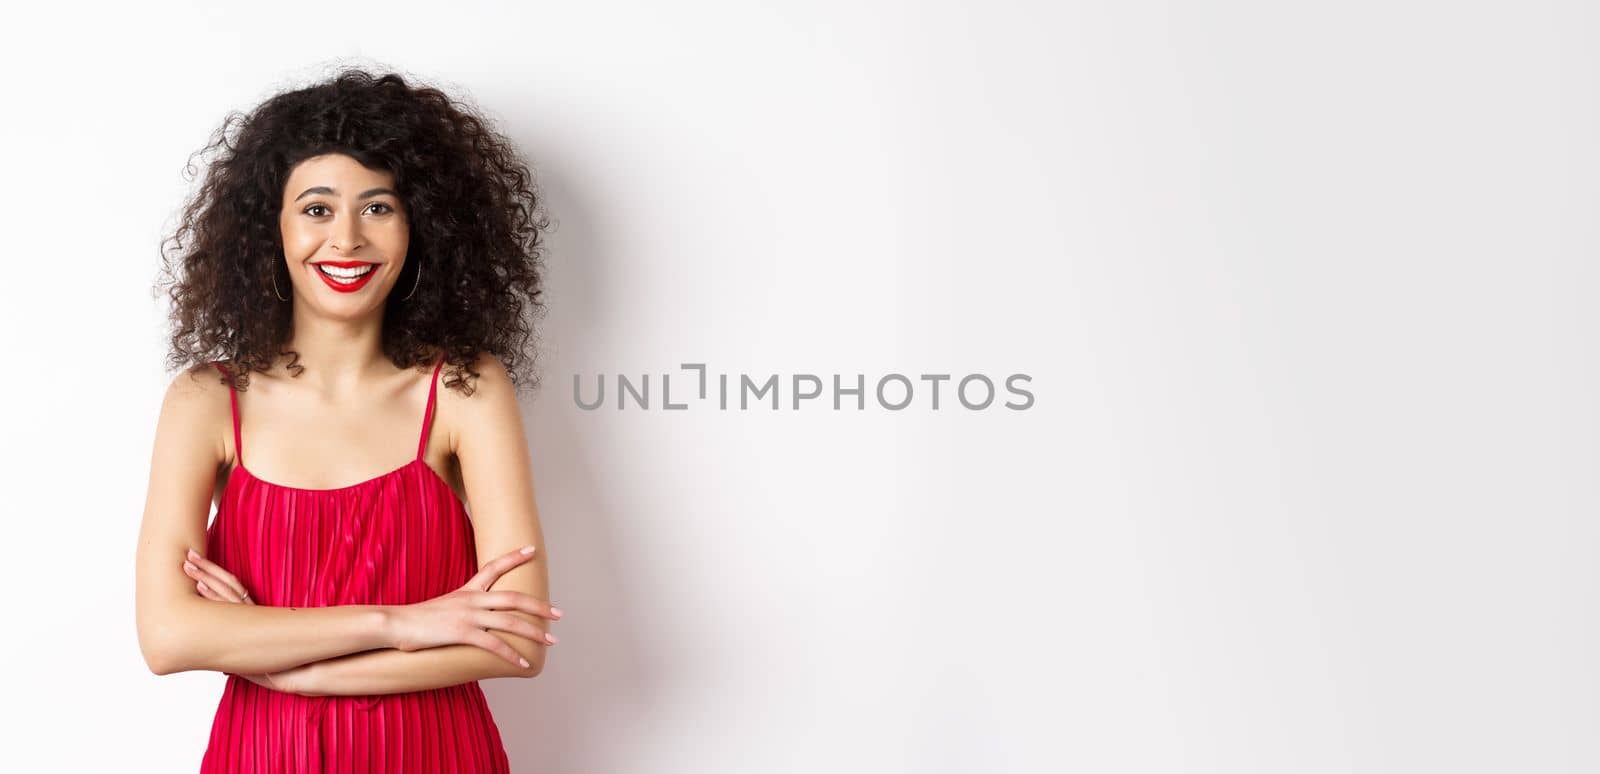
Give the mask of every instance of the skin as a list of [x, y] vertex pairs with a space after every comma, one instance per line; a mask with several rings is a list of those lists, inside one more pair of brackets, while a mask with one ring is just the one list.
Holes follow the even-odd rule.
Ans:
[[[185, 573], [196, 580], [197, 591], [205, 598], [226, 603], [251, 605], [255, 603], [237, 577], [191, 550], [183, 566]], [[338, 693], [379, 694], [394, 690], [353, 690], [340, 692], [329, 690], [338, 675], [329, 678], [327, 662], [320, 662], [322, 673], [320, 680], [312, 676], [320, 664], [310, 664], [276, 673], [245, 675], [240, 676], [258, 684], [280, 691], [305, 695], [326, 695]], [[485, 565], [460, 591], [487, 591], [503, 572], [522, 563], [535, 552], [531, 546], [502, 556]], [[344, 683], [357, 682], [368, 675], [346, 676]], [[521, 666], [529, 665], [514, 652], [507, 658], [524, 661]], [[408, 644], [400, 650], [416, 650], [416, 645]], [[417, 634], [426, 638], [429, 630], [423, 629]], [[554, 635], [546, 634], [550, 643], [556, 642]], [[553, 609], [559, 620], [560, 609]], [[404, 688], [404, 690], [423, 690], [419, 688]], [[341, 667], [347, 671], [353, 671], [351, 667]], [[508, 600], [504, 605], [509, 606], [513, 603]], [[449, 612], [440, 612], [443, 617]]]
[[[562, 616], [548, 601], [547, 551], [519, 549], [543, 545], [522, 421], [513, 385], [499, 360], [486, 354], [473, 365], [480, 375], [472, 397], [439, 388], [424, 460], [468, 505], [481, 570], [456, 592], [417, 604], [286, 608], [256, 605], [233, 574], [203, 556], [206, 521], [237, 461], [227, 386], [216, 378], [176, 376], [162, 401], [136, 563], [136, 611], [141, 649], [155, 674], [201, 669], [234, 673], [275, 689], [306, 695], [367, 695], [431, 689], [494, 677], [539, 675], [553, 637], [547, 623]], [[250, 389], [237, 395], [249, 471], [261, 480], [303, 488], [334, 488], [369, 479], [410, 462], [426, 401], [428, 374], [396, 367], [381, 353], [382, 313], [404, 265], [410, 234], [404, 207], [388, 173], [364, 167], [348, 156], [332, 154], [305, 159], [290, 172], [278, 218], [292, 292], [291, 302], [294, 332], [287, 347], [300, 352], [301, 377], [291, 378], [284, 358], [265, 373], [252, 373]], [[359, 260], [379, 263], [366, 287], [354, 293], [338, 293], [324, 284], [313, 261]]]

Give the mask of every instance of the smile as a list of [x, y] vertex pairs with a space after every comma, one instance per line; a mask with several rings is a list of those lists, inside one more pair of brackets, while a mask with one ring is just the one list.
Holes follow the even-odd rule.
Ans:
[[332, 289], [338, 292], [347, 293], [358, 291], [375, 275], [377, 264], [357, 261], [341, 261], [339, 262], [323, 262], [313, 264], [319, 277]]

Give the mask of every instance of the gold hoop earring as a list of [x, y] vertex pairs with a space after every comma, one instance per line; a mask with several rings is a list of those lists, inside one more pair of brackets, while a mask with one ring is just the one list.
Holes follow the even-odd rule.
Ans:
[[274, 270], [271, 276], [272, 284], [275, 296], [281, 301], [288, 301], [289, 299], [282, 296], [276, 283], [276, 274]]
[[420, 260], [417, 263], [417, 273], [412, 290], [408, 294], [408, 295], [399, 300], [409, 300], [414, 294], [420, 282], [420, 277], [422, 269], [422, 264]]

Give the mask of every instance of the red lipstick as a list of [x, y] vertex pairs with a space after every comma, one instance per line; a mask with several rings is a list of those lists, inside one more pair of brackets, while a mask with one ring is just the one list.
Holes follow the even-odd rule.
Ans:
[[[314, 270], [324, 283], [337, 292], [350, 293], [358, 291], [376, 275], [378, 264], [362, 261], [320, 261], [313, 264]], [[321, 270], [318, 266], [329, 266], [344, 269], [358, 269], [362, 267], [373, 267], [364, 274], [350, 281], [341, 281], [345, 278], [337, 279]]]

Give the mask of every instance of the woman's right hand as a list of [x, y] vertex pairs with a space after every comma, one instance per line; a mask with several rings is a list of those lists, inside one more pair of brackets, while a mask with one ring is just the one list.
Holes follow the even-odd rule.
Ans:
[[398, 650], [411, 651], [453, 644], [471, 644], [493, 652], [515, 665], [526, 667], [524, 658], [504, 640], [487, 630], [494, 629], [506, 631], [543, 644], [552, 644], [556, 641], [530, 622], [504, 611], [515, 610], [558, 621], [561, 616], [548, 603], [521, 592], [508, 590], [487, 591], [501, 575], [528, 560], [534, 554], [534, 547], [530, 546], [506, 554], [485, 564], [469, 581], [457, 590], [420, 603], [389, 607], [389, 639]]

